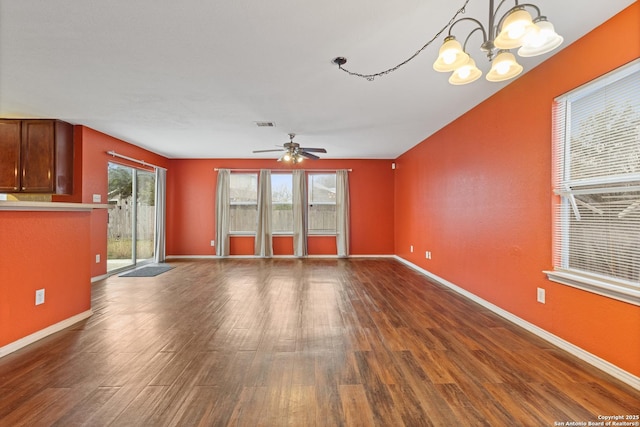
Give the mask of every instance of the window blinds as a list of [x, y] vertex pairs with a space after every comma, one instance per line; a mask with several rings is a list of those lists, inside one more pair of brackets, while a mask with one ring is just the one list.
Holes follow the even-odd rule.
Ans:
[[554, 105], [554, 184], [556, 194], [561, 195], [555, 224], [554, 247], [554, 262], [556, 270], [564, 270], [599, 278], [632, 288], [640, 287], [640, 62], [637, 61], [557, 99]]

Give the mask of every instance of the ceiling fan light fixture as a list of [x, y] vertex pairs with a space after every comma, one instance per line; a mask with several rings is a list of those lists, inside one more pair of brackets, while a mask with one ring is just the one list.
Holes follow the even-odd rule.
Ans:
[[282, 144], [282, 149], [253, 150], [253, 153], [280, 152], [282, 154], [278, 159], [279, 162], [283, 161], [295, 164], [302, 162], [306, 158], [313, 160], [317, 160], [321, 158], [311, 153], [327, 153], [326, 149], [322, 148], [302, 147], [297, 143], [293, 141], [295, 134], [290, 132], [289, 137], [289, 141]]

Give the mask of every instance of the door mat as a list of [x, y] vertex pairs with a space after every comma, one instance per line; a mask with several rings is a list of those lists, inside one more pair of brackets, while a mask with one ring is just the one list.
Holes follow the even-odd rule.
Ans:
[[167, 265], [148, 265], [150, 266], [145, 266], [141, 268], [133, 270], [123, 274], [119, 275], [119, 277], [153, 277], [168, 271], [174, 267]]

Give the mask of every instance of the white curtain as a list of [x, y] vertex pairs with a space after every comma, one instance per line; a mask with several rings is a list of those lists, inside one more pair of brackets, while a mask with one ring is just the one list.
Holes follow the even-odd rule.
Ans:
[[300, 257], [304, 257], [308, 255], [307, 242], [307, 192], [306, 175], [304, 170], [293, 170], [293, 240], [294, 256]]
[[155, 179], [155, 222], [154, 245], [154, 263], [161, 263], [165, 261], [166, 257], [166, 169], [162, 168], [156, 168]]
[[271, 183], [271, 170], [262, 169], [259, 174], [258, 191], [257, 223], [255, 241], [255, 256], [268, 257], [273, 256], [272, 239], [272, 206]]
[[350, 221], [349, 206], [349, 195], [348, 170], [338, 170], [336, 173], [336, 214], [337, 218], [336, 229], [336, 237], [337, 253], [338, 257], [348, 257], [349, 253], [349, 225]]
[[229, 226], [230, 210], [230, 169], [219, 169], [218, 172], [216, 194], [216, 256], [229, 256], [230, 252]]

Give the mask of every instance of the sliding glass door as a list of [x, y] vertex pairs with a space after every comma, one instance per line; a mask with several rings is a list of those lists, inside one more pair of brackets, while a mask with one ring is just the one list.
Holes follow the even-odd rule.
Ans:
[[108, 236], [107, 243], [107, 272], [114, 272], [134, 267], [138, 264], [153, 259], [154, 253], [155, 215], [155, 173], [109, 162], [108, 169], [108, 200], [112, 207], [109, 211]]

